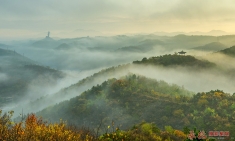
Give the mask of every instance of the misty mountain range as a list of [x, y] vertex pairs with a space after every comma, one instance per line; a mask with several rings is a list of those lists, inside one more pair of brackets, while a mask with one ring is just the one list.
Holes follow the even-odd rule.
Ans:
[[213, 36], [217, 36], [230, 35], [230, 34], [224, 31], [220, 30], [212, 30], [208, 32], [193, 31], [195, 32], [170, 32], [172, 33], [168, 32], [154, 32], [154, 34], [162, 36], [175, 36], [180, 34], [191, 35], [202, 35]]
[[[53, 122], [61, 118], [80, 126], [86, 125], [95, 128], [101, 119], [107, 124], [113, 120], [127, 128], [144, 120], [151, 122], [158, 122], [159, 117], [160, 119], [158, 124], [163, 127], [162, 123], [169, 120], [168, 124], [175, 128], [179, 128], [190, 123], [195, 126], [198, 121], [188, 115], [193, 114], [199, 118], [194, 112], [196, 107], [190, 107], [189, 111], [183, 109], [183, 105], [189, 105], [195, 98], [199, 92], [220, 93], [229, 97], [235, 92], [234, 85], [235, 76], [234, 53], [235, 35], [215, 36], [190, 36], [186, 35], [166, 36], [152, 35], [138, 35], [130, 36], [122, 35], [107, 37], [103, 36], [95, 37], [87, 37], [55, 40], [49, 36], [41, 40], [24, 42], [18, 45], [14, 42], [8, 45], [0, 44], [0, 89], [0, 99], [1, 103], [0, 107], [5, 111], [10, 110], [14, 110], [17, 118], [23, 109], [24, 114], [34, 112]], [[219, 115], [224, 118], [228, 118], [227, 124], [234, 123], [226, 113]], [[176, 53], [182, 50], [186, 51], [186, 55], [180, 55]], [[205, 102], [200, 108], [206, 111], [203, 106], [209, 103]], [[178, 118], [185, 119], [178, 124]], [[153, 110], [165, 107], [165, 110]], [[173, 114], [175, 119], [168, 119]], [[175, 103], [179, 96], [179, 104]], [[135, 101], [147, 100], [145, 102], [135, 102]], [[199, 125], [203, 128], [202, 120]], [[160, 116], [153, 116], [160, 112]], [[209, 122], [204, 124], [216, 124]], [[98, 116], [98, 120], [93, 118]], [[220, 83], [222, 82], [226, 83], [226, 85]], [[228, 107], [232, 106], [230, 102]], [[215, 115], [219, 112], [216, 110]], [[202, 114], [206, 116], [206, 112]]]
[[233, 0], [219, 1], [211, 0], [207, 1], [203, 0], [149, 0], [143, 1], [111, 0], [84, 0], [60, 1], [50, 0], [38, 1], [22, 0], [18, 1], [2, 0], [0, 4], [0, 141], [106, 141], [190, 141], [197, 140], [204, 141], [227, 140], [235, 140], [235, 25], [235, 5]]

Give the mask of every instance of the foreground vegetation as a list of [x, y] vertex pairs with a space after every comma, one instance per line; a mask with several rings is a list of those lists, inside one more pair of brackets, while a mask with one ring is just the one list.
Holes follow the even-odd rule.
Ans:
[[[93, 140], [94, 138], [90, 133], [89, 131], [85, 130], [78, 130], [74, 128], [67, 126], [65, 122], [61, 121], [59, 123], [49, 124], [46, 122], [41, 119], [43, 118], [39, 118], [32, 114], [27, 117], [25, 121], [22, 121], [18, 123], [14, 123], [11, 121], [11, 117], [13, 113], [14, 112], [8, 112], [10, 113], [6, 114], [0, 115], [0, 140], [3, 141], [27, 141], [25, 140], [32, 141], [65, 141], [86, 140]], [[0, 113], [1, 114], [1, 110]]]
[[[194, 126], [206, 131], [230, 131], [231, 136], [235, 136], [235, 103], [234, 105], [235, 96], [219, 90], [198, 93], [196, 94], [184, 89], [184, 87], [173, 84], [169, 84], [163, 81], [159, 81], [141, 76], [131, 74], [119, 79], [114, 78], [104, 82], [100, 85], [95, 86], [81, 94], [75, 88], [74, 95], [80, 95], [71, 99], [49, 107], [34, 115], [30, 115], [24, 120], [13, 123], [10, 119], [12, 113], [2, 115], [0, 120], [0, 140], [76, 140], [151, 140], [186, 140], [187, 135], [189, 130], [186, 126], [193, 130]], [[160, 57], [145, 58], [141, 61], [134, 61], [133, 64], [146, 64], [168, 66], [190, 66], [193, 68], [214, 68], [214, 64], [203, 60], [199, 60], [191, 56], [173, 55], [158, 56]], [[92, 76], [70, 87], [76, 88], [94, 80]], [[57, 94], [54, 98], [59, 97], [63, 97], [69, 93], [69, 89], [64, 89], [62, 93]], [[27, 65], [27, 69], [38, 70], [43, 73], [43, 68]], [[78, 127], [88, 127], [91, 129], [77, 128], [68, 125], [74, 124]], [[109, 72], [118, 71], [111, 67], [109, 70], [103, 70], [102, 72], [108, 71]], [[61, 119], [65, 119], [68, 123], [62, 121], [55, 123]], [[42, 116], [45, 120], [40, 119], [36, 116]], [[44, 121], [52, 121], [52, 123], [48, 123]], [[44, 99], [55, 100], [44, 97]], [[101, 75], [98, 73], [93, 76]], [[32, 105], [36, 105], [34, 102]]]
[[13, 123], [11, 119], [13, 112], [9, 112], [4, 114], [3, 115], [0, 109], [0, 141], [26, 141], [24, 140], [33, 141], [173, 141], [180, 141], [187, 140], [189, 132], [189, 128], [184, 128], [183, 131], [174, 129], [170, 126], [165, 126], [165, 130], [160, 130], [155, 124], [143, 122], [139, 124], [133, 126], [132, 128], [125, 131], [118, 129], [120, 128], [115, 127], [114, 122], [112, 122], [111, 126], [106, 127], [106, 132], [100, 135], [98, 134], [99, 130], [96, 131], [83, 128], [77, 128], [74, 126], [69, 126], [62, 120], [58, 123], [49, 123], [45, 122], [42, 118], [38, 118], [33, 114], [28, 115], [25, 120], [17, 123]]

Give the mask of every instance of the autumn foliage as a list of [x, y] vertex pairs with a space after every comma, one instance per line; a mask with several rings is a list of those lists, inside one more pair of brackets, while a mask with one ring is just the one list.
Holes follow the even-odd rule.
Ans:
[[37, 117], [33, 114], [29, 115], [24, 122], [14, 123], [10, 121], [11, 115], [12, 117], [13, 112], [9, 112], [8, 114], [0, 115], [1, 116], [0, 123], [0, 141], [52, 141], [76, 141], [85, 140], [89, 141], [94, 139], [94, 138], [89, 131], [83, 130], [74, 129], [70, 127], [67, 126], [65, 122], [61, 121], [59, 123], [49, 124], [45, 122], [40, 118]]
[[[150, 141], [175, 140], [182, 140], [186, 139], [186, 135], [181, 131], [175, 130], [169, 126], [172, 130], [170, 132], [166, 130], [167, 131], [161, 131], [155, 124], [143, 122], [143, 123], [136, 125], [132, 128], [126, 131], [123, 131], [118, 128], [115, 129], [114, 124], [112, 124], [112, 131], [107, 132], [100, 135], [96, 135], [92, 134], [89, 130], [82, 129], [78, 130], [78, 128], [71, 128], [74, 126], [69, 126], [62, 120], [58, 123], [48, 123], [42, 120], [42, 118], [38, 118], [35, 114], [29, 114], [25, 120], [14, 124], [11, 120], [13, 113], [12, 111], [4, 114], [3, 115], [0, 109], [0, 141], [111, 141], [123, 141], [146, 140]], [[108, 131], [110, 127], [111, 126], [107, 127], [107, 131]]]

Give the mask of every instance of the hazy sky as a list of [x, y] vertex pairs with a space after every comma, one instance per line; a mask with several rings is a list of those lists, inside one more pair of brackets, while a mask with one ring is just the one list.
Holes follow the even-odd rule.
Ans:
[[110, 35], [130, 33], [149, 33], [161, 31], [169, 32], [184, 31], [182, 32], [199, 31], [222, 30], [228, 32], [235, 32], [235, 0], [0, 0], [0, 38], [21, 37], [35, 37], [46, 36], [45, 33], [50, 30], [50, 32], [58, 37], [71, 35], [75, 35], [80, 32], [81, 33], [88, 32], [88, 34], [95, 34]]

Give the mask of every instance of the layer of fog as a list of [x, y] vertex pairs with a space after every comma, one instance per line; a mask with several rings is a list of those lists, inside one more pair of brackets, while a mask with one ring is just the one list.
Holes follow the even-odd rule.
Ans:
[[[62, 89], [67, 87], [73, 84], [86, 77], [91, 75], [101, 69], [93, 69], [95, 70], [76, 72], [78, 71], [63, 71], [63, 72], [65, 76], [62, 78], [55, 79], [50, 75], [49, 74], [43, 75], [38, 75], [40, 76], [36, 78], [31, 81], [30, 82], [27, 86], [25, 94], [17, 101], [16, 102], [13, 98], [13, 104], [12, 102], [7, 104], [2, 107], [1, 107], [3, 111], [8, 111], [16, 108], [19, 110], [14, 110], [17, 114], [23, 109], [24, 105], [26, 105], [30, 102], [32, 102], [39, 98], [43, 97], [47, 95], [51, 95], [57, 92]], [[31, 111], [29, 112], [33, 112], [35, 111]], [[4, 77], [6, 76], [4, 75], [3, 75]]]
[[[116, 71], [112, 72], [113, 71], [108, 71], [98, 77], [94, 77], [95, 79], [90, 83], [86, 84], [82, 87], [77, 87], [77, 89], [71, 89], [70, 93], [67, 93], [66, 97], [58, 97], [50, 101], [50, 103], [45, 103], [39, 107], [42, 109], [48, 104], [53, 105], [54, 103], [58, 103], [62, 101], [67, 100], [75, 96], [77, 96], [82, 92], [89, 89], [94, 86], [102, 83], [106, 80], [110, 78], [114, 78], [119, 79], [129, 74], [134, 74], [139, 75], [158, 80], [158, 81], [163, 80], [170, 84], [176, 84], [188, 90], [195, 92], [195, 93], [200, 92], [206, 92], [219, 89], [232, 94], [235, 90], [234, 85], [234, 80], [225, 74], [221, 74], [221, 72], [217, 70], [211, 69], [193, 70], [192, 68], [178, 67], [166, 67], [147, 65], [149, 66], [141, 65], [136, 65], [130, 64], [132, 65], [126, 65], [116, 68]], [[107, 112], [107, 117], [104, 116], [105, 120], [109, 120], [116, 119], [116, 114], [122, 114], [123, 110], [117, 106], [116, 108], [117, 111], [107, 110], [112, 112]], [[127, 122], [126, 120], [120, 121], [117, 119], [115, 122], [119, 124]], [[89, 126], [90, 121], [84, 121], [84, 125]], [[69, 119], [69, 123], [73, 123], [74, 119]], [[97, 106], [101, 100], [97, 99], [94, 103], [98, 102]], [[128, 120], [129, 114], [124, 114]], [[55, 121], [55, 119], [51, 119], [51, 121]], [[35, 111], [35, 108], [30, 110]], [[91, 113], [95, 116], [96, 113]], [[66, 112], [65, 110], [60, 112]], [[108, 107], [102, 107], [107, 108]]]
[[[19, 53], [39, 63], [39, 64], [61, 70], [74, 70], [78, 71], [85, 70], [91, 70], [97, 68], [104, 67], [108, 67], [131, 62], [137, 60], [147, 57], [155, 56], [177, 52], [183, 50], [189, 49], [195, 47], [204, 45], [218, 40], [218, 37], [208, 36], [186, 36], [182, 35], [171, 37], [159, 36], [152, 34], [150, 35], [140, 35], [128, 36], [124, 35], [105, 37], [83, 37], [79, 38], [65, 39], [55, 40], [51, 38], [45, 38], [41, 40], [36, 40], [21, 42], [12, 42], [8, 48], [9, 49], [14, 50]], [[221, 37], [220, 42], [228, 46], [235, 43], [232, 37]], [[62, 50], [57, 48], [64, 44], [69, 46], [62, 46]], [[189, 53], [193, 51], [191, 50], [186, 52]]]
[[[49, 106], [71, 98], [80, 94], [84, 91], [89, 89], [96, 85], [101, 83], [110, 78], [119, 78], [129, 73], [139, 74], [151, 78], [177, 84], [187, 89], [195, 92], [208, 91], [216, 89], [220, 89], [231, 93], [235, 92], [233, 85], [233, 81], [225, 75], [222, 75], [218, 72], [214, 70], [207, 70], [196, 72], [182, 68], [165, 68], [149, 66], [147, 67], [135, 65], [119, 72], [114, 73], [111, 75], [100, 76], [93, 81], [78, 88], [68, 94], [61, 96], [50, 98], [49, 97], [47, 102], [39, 104], [36, 108], [29, 107], [26, 109], [28, 103], [33, 101], [36, 99], [46, 95], [52, 95], [62, 89], [74, 84], [83, 78], [89, 76], [103, 68], [105, 68], [131, 62], [136, 60], [140, 60], [145, 57], [159, 56], [165, 54], [172, 54], [181, 50], [182, 49], [173, 49], [169, 50], [163, 45], [150, 45], [154, 49], [144, 52], [135, 52], [127, 51], [119, 52], [114, 50], [123, 47], [139, 45], [151, 37], [155, 39], [155, 36], [149, 36], [142, 39], [142, 37], [131, 38], [124, 36], [109, 38], [102, 38], [96, 42], [91, 42], [86, 39], [80, 42], [76, 39], [72, 39], [75, 43], [74, 48], [67, 50], [57, 50], [54, 48], [40, 48], [32, 46], [33, 41], [28, 44], [23, 43], [19, 46], [14, 46], [8, 48], [13, 50], [37, 62], [41, 65], [49, 66], [61, 70], [69, 72], [66, 78], [60, 80], [52, 85], [47, 85], [44, 77], [38, 78], [32, 81], [28, 87], [27, 96], [24, 101], [21, 101], [12, 107], [17, 107], [16, 114], [18, 116], [22, 109], [26, 112], [36, 112]], [[122, 41], [120, 38], [128, 38]], [[213, 61], [213, 57], [207, 58]], [[5, 110], [12, 109], [10, 108], [5, 108]], [[187, 45], [184, 49], [189, 48]], [[213, 62], [217, 62], [215, 58]], [[189, 54], [191, 52], [186, 50]], [[69, 39], [64, 41], [68, 42]], [[103, 49], [98, 46], [104, 47]], [[151, 40], [149, 40], [151, 44]]]
[[[52, 76], [43, 76], [36, 79], [32, 81], [31, 82], [28, 86], [27, 94], [25, 98], [28, 102], [36, 100], [36, 99], [46, 95], [50, 95], [55, 93], [64, 88], [68, 87], [73, 84], [86, 77], [91, 75], [99, 70], [100, 69], [95, 69], [95, 70], [76, 72], [78, 71], [65, 71], [63, 72], [67, 75], [64, 78], [57, 80], [58, 81], [54, 83], [56, 84], [52, 86], [45, 81], [47, 78]], [[24, 102], [26, 102], [25, 100]]]
[[[47, 95], [42, 95], [45, 97], [38, 97], [38, 95], [36, 101], [35, 98], [36, 97], [29, 99], [29, 97], [24, 98], [27, 100], [21, 102], [16, 105], [12, 105], [12, 107], [7, 107], [9, 108], [4, 110], [12, 110], [16, 111], [14, 116], [19, 116], [23, 110], [25, 114], [33, 112], [34, 113], [39, 111], [47, 107], [63, 101], [68, 100], [76, 96], [78, 96], [83, 92], [87, 90], [92, 88], [92, 87], [102, 83], [107, 80], [111, 78], [119, 78], [128, 74], [129, 72], [128, 70], [124, 69], [119, 69], [119, 71], [115, 71], [115, 73], [105, 74], [99, 76], [93, 77], [91, 78], [95, 78], [91, 81], [86, 82], [88, 83], [82, 84], [77, 86], [77, 84], [73, 85], [76, 81], [77, 82], [85, 77], [89, 76], [94, 73], [94, 71], [98, 72], [95, 70], [89, 71], [85, 71], [81, 73], [74, 73], [72, 74], [76, 76], [80, 76], [81, 77], [76, 77], [72, 79], [70, 78], [66, 78], [57, 85], [55, 87], [42, 90], [39, 89], [42, 89], [40, 86], [35, 88], [35, 85], [32, 85], [29, 92], [37, 92], [38, 89], [38, 94], [41, 94], [43, 91], [47, 93]], [[55, 92], [50, 94], [48, 92]], [[71, 86], [66, 88], [65, 86]], [[68, 89], [68, 90], [65, 89], [69, 88]]]
[[5, 74], [0, 72], [0, 82], [6, 81], [8, 78], [9, 77]]
[[152, 50], [150, 51], [152, 52], [144, 52], [146, 53], [138, 52], [117, 52], [97, 51], [81, 50], [77, 49], [67, 50], [59, 50], [47, 49], [29, 48], [31, 47], [18, 48], [15, 50], [27, 57], [35, 61], [40, 65], [49, 66], [56, 69], [61, 70], [70, 70], [77, 71], [90, 70], [99, 68], [104, 67], [109, 67], [127, 63], [147, 57], [156, 56], [167, 53], [167, 51], [165, 51], [163, 47], [159, 46]]
[[202, 58], [214, 63], [215, 63], [221, 67], [222, 68], [226, 70], [233, 69], [235, 69], [235, 58], [233, 57], [231, 57], [227, 55], [219, 53], [213, 53], [206, 55], [200, 57]]
[[[56, 80], [56, 83], [51, 75], [43, 75], [33, 79], [27, 87], [27, 91], [24, 97], [21, 98], [22, 100], [14, 102], [14, 104], [9, 105], [9, 104], [2, 108], [5, 110], [9, 110], [13, 108], [17, 107], [17, 111], [14, 111], [18, 114], [23, 108], [28, 103], [33, 101], [43, 96], [53, 94], [64, 88], [69, 86], [88, 76], [92, 75], [93, 73], [105, 68], [131, 62], [135, 60], [143, 59], [141, 58], [145, 57], [156, 56], [161, 54], [164, 52], [164, 48], [161, 46], [154, 46], [152, 52], [129, 52], [131, 51], [123, 52], [119, 52], [115, 51], [116, 49], [127, 46], [135, 45], [141, 41], [146, 39], [138, 37], [133, 38], [129, 38], [125, 36], [118, 36], [116, 37], [105, 37], [93, 39], [89, 38], [73, 39], [65, 39], [61, 42], [73, 43], [72, 49], [58, 50], [50, 46], [36, 47], [32, 45], [36, 41], [13, 42], [11, 46], [6, 46], [8, 47], [4, 49], [15, 51], [20, 54], [35, 61], [38, 65], [49, 66], [58, 70], [62, 70], [67, 74], [65, 78]], [[42, 107], [39, 106], [35, 109], [29, 110], [25, 110], [25, 112], [36, 112], [48, 106], [64, 100], [67, 100], [79, 94], [95, 85], [100, 84], [104, 81], [114, 76], [107, 76], [105, 77], [97, 78], [97, 80], [80, 88], [79, 91], [75, 91], [76, 94], [65, 97], [61, 97], [57, 100], [51, 100], [48, 104], [42, 103]], [[121, 74], [117, 76], [122, 76], [125, 74]], [[31, 75], [29, 72], [27, 75]], [[41, 41], [44, 43], [44, 40]]]
[[207, 70], [195, 71], [188, 69], [179, 67], [173, 68], [165, 68], [150, 66], [145, 66], [139, 67], [141, 66], [136, 66], [132, 68], [131, 68], [130, 72], [159, 80], [163, 80], [167, 82], [172, 84], [176, 84], [183, 87], [188, 90], [196, 92], [207, 92], [207, 91], [219, 89], [225, 91], [225, 92], [234, 93], [235, 91], [234, 83], [235, 83], [234, 79], [232, 79], [224, 74], [215, 70]]
[[[93, 77], [94, 79], [82, 85], [73, 87], [68, 87], [69, 89], [66, 94], [60, 95], [56, 94], [51, 97], [47, 97], [47, 100], [40, 104], [35, 107], [37, 108], [26, 108], [24, 112], [36, 112], [60, 102], [64, 101], [79, 95], [83, 92], [87, 90], [92, 88], [92, 87], [102, 83], [107, 80], [111, 78], [116, 78], [118, 79], [130, 73], [145, 76], [154, 79], [159, 80], [163, 80], [170, 84], [176, 84], [196, 93], [199, 92], [207, 92], [213, 90], [219, 89], [232, 94], [235, 92], [234, 82], [234, 78], [232, 78], [228, 75], [221, 72], [221, 70], [214, 69], [208, 69], [194, 70], [190, 68], [184, 67], [170, 67], [152, 66], [150, 65], [146, 66], [140, 65], [136, 65], [130, 64], [132, 65], [126, 65], [116, 68], [117, 70], [113, 72], [112, 71], [108, 71], [99, 76]], [[62, 87], [58, 85], [57, 89], [53, 90], [58, 90]], [[20, 114], [19, 108], [15, 111], [19, 111]], [[66, 84], [72, 84], [71, 82]], [[73, 83], [75, 82], [77, 81], [73, 81]]]

